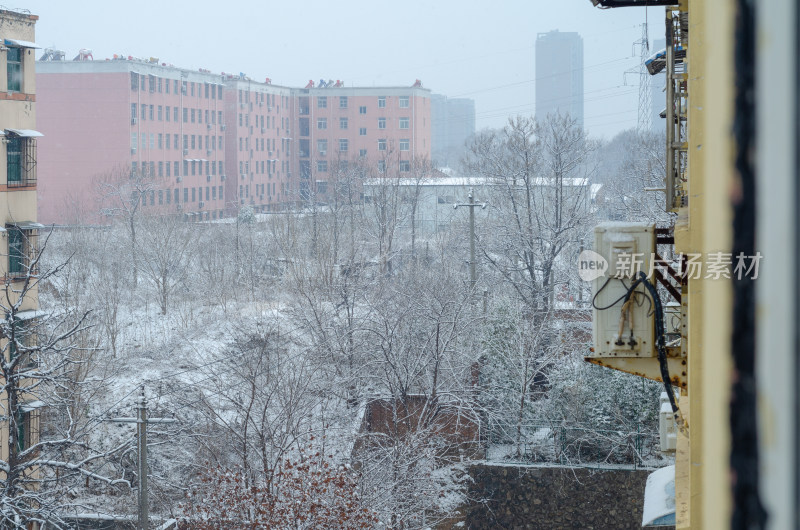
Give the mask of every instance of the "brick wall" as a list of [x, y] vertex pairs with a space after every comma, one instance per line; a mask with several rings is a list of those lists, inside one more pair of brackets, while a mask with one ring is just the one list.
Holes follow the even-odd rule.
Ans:
[[641, 529], [642, 508], [646, 480], [650, 470], [604, 470], [546, 467], [548, 468], [476, 465], [471, 468], [470, 473], [474, 481], [470, 489], [470, 498], [475, 500], [466, 509], [465, 527], [472, 529], [494, 528], [513, 529], [598, 529]]

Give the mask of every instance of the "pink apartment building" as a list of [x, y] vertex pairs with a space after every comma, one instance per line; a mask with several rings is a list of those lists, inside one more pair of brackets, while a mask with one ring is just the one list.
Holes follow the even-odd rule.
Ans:
[[150, 189], [141, 197], [141, 207], [161, 212], [179, 212], [193, 220], [211, 220], [234, 215], [245, 204], [257, 211], [275, 210], [308, 198], [312, 191], [323, 201], [334, 172], [359, 159], [379, 174], [391, 165], [402, 175], [414, 159], [431, 157], [430, 91], [417, 87], [355, 88], [338, 87], [297, 89], [256, 82], [245, 77], [186, 70], [152, 61], [116, 59], [103, 61], [38, 61], [36, 67], [39, 130], [44, 134], [39, 145], [39, 219], [46, 224], [103, 223], [109, 183], [141, 175], [152, 176]]
[[388, 170], [396, 171], [401, 176], [410, 169], [415, 158], [431, 158], [430, 91], [421, 88], [379, 87], [374, 88], [321, 88], [296, 90], [297, 112], [297, 157], [300, 194], [313, 190], [322, 196], [326, 195], [329, 181], [335, 179], [335, 174], [356, 161], [364, 161], [376, 176]]

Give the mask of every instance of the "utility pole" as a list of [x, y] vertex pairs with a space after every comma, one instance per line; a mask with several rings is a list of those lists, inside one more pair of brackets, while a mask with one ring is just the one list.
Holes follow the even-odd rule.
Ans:
[[148, 418], [147, 401], [144, 394], [144, 387], [136, 405], [137, 414], [136, 418], [126, 417], [113, 418], [109, 421], [121, 423], [137, 423], [137, 461], [138, 485], [138, 517], [137, 530], [149, 530], [149, 510], [148, 487], [147, 446], [147, 427], [149, 423], [173, 423], [177, 420], [170, 418]]
[[475, 203], [474, 198], [474, 193], [473, 188], [470, 188], [467, 203], [454, 204], [454, 210], [461, 206], [469, 208], [469, 229], [470, 251], [470, 290], [474, 291], [477, 279], [476, 276], [475, 239], [475, 218], [474, 209], [479, 206], [481, 209], [485, 209], [488, 203]]

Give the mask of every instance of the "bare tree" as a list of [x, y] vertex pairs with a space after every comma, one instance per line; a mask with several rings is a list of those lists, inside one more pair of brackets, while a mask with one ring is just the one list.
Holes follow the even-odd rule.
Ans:
[[[107, 450], [96, 450], [88, 440], [95, 425], [77, 410], [75, 388], [85, 380], [86, 351], [76, 347], [76, 341], [87, 328], [87, 313], [62, 312], [57, 314], [29, 308], [36, 299], [38, 290], [64, 267], [58, 266], [44, 271], [40, 270], [41, 258], [47, 242], [38, 249], [34, 240], [28, 237], [22, 255], [13, 250], [9, 259], [20, 263], [22, 268], [14, 267], [6, 278], [0, 303], [5, 318], [0, 323], [0, 335], [3, 339], [0, 348], [0, 408], [8, 431], [0, 455], [0, 487], [2, 494], [0, 505], [0, 524], [5, 528], [28, 528], [33, 524], [47, 524], [59, 529], [66, 526], [62, 518], [74, 504], [62, 498], [61, 494], [73, 486], [76, 478], [112, 486], [130, 486], [127, 481], [110, 477], [104, 468], [110, 456], [120, 453], [128, 446], [128, 441]], [[39, 420], [43, 409], [51, 420], [43, 429]]]
[[142, 230], [136, 244], [136, 253], [140, 268], [143, 274], [155, 288], [160, 309], [162, 314], [167, 314], [170, 297], [178, 288], [182, 286], [188, 274], [188, 260], [195, 242], [195, 236], [192, 232], [192, 226], [184, 222], [180, 217], [172, 215], [150, 216], [141, 219]]
[[585, 234], [592, 215], [590, 178], [593, 167], [591, 156], [596, 147], [572, 118], [550, 115], [545, 122], [538, 123], [531, 118], [517, 117], [500, 131], [490, 131], [475, 138], [466, 166], [476, 174], [485, 177], [493, 195], [490, 201], [492, 223], [478, 231], [479, 241], [485, 259], [533, 312], [546, 315], [552, 305], [556, 269], [563, 251]]
[[138, 247], [137, 230], [143, 207], [150, 196], [155, 191], [156, 183], [147, 166], [143, 164], [141, 169], [132, 169], [126, 166], [122, 166], [98, 178], [97, 185], [102, 213], [109, 217], [121, 219], [127, 230], [129, 241], [130, 262], [132, 269], [133, 287], [138, 285]]

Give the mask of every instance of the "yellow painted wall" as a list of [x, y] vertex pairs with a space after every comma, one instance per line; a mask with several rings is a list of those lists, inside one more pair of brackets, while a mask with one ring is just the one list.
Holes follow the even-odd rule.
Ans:
[[[676, 251], [686, 253], [702, 253], [705, 259], [710, 253], [730, 252], [732, 211], [729, 197], [733, 173], [733, 146], [730, 133], [733, 113], [733, 9], [731, 3], [720, 0], [689, 0], [689, 45], [688, 58], [689, 108], [688, 112], [689, 144], [688, 208], [680, 213], [676, 233]], [[688, 394], [680, 402], [688, 406], [689, 438], [683, 440], [678, 452], [676, 471], [677, 528], [720, 529], [729, 527], [731, 506], [728, 457], [730, 449], [729, 413], [728, 409], [731, 373], [730, 359], [731, 287], [728, 281], [702, 278], [688, 281], [688, 332], [689, 380]]]

